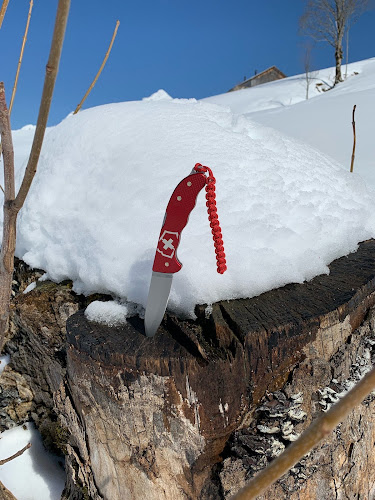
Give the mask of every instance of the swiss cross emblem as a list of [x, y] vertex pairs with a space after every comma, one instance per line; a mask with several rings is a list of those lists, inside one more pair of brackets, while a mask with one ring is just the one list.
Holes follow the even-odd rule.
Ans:
[[167, 231], [165, 230], [159, 239], [157, 250], [163, 256], [171, 259], [174, 255], [178, 244], [179, 237], [179, 233]]

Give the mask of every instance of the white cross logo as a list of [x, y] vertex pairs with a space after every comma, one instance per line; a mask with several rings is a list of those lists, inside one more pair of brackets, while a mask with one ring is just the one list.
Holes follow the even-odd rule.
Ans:
[[179, 233], [166, 230], [164, 230], [159, 238], [157, 250], [160, 254], [169, 259], [172, 259], [175, 253], [179, 240]]
[[170, 238], [169, 240], [163, 239], [162, 240], [164, 244], [164, 250], [171, 249], [171, 250], [174, 249], [173, 242], [174, 241]]

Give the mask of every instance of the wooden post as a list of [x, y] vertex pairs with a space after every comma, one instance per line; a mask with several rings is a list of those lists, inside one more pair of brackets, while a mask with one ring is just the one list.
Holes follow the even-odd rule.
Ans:
[[353, 172], [354, 162], [355, 157], [356, 139], [355, 119], [355, 115], [356, 105], [354, 105], [352, 113], [352, 118], [353, 136], [353, 147], [351, 161], [350, 172]]

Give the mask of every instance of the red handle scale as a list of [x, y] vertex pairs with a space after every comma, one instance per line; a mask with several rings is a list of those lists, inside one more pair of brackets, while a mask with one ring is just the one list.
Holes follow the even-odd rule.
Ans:
[[153, 267], [153, 272], [170, 273], [176, 273], [183, 267], [179, 261], [176, 254], [178, 246], [180, 242], [181, 232], [186, 225], [190, 214], [195, 206], [197, 197], [202, 188], [206, 185], [207, 178], [204, 173], [195, 173], [186, 177], [177, 185], [169, 201], [166, 211], [163, 225], [160, 234], [155, 256]]

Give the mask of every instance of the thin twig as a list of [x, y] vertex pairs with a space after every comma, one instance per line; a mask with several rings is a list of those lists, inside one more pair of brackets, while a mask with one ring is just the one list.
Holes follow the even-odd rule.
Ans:
[[9, 462], [23, 454], [25, 451], [31, 447], [31, 443], [28, 443], [25, 447], [13, 455], [5, 459], [1, 460], [0, 461], [0, 466], [5, 464]]
[[27, 35], [29, 27], [32, 9], [33, 7], [33, 0], [30, 0], [29, 10], [24, 34], [22, 43], [20, 55], [17, 68], [15, 79], [14, 83], [10, 102], [9, 107], [9, 114], [11, 114], [14, 99], [17, 87], [20, 70], [23, 57], [24, 50], [27, 38]]
[[[17, 87], [20, 70], [23, 57], [24, 49], [27, 38], [27, 35], [29, 27], [31, 15], [33, 4], [33, 0], [30, 0], [30, 3], [26, 26], [23, 38], [20, 55], [17, 68], [15, 79], [12, 92], [9, 108], [9, 116], [11, 113], [12, 109], [16, 91]], [[2, 145], [0, 142], [0, 157], [2, 152]], [[4, 189], [0, 183], [0, 189], [4, 194]]]
[[355, 156], [356, 138], [355, 119], [355, 115], [356, 105], [354, 105], [352, 113], [352, 118], [353, 136], [353, 148], [352, 152], [351, 163], [350, 172], [353, 172], [354, 162]]
[[0, 30], [5, 16], [5, 15], [9, 2], [9, 0], [3, 0], [3, 1], [0, 12]]
[[78, 113], [87, 97], [96, 83], [103, 69], [110, 54], [115, 38], [116, 37], [118, 28], [120, 24], [119, 20], [117, 20], [115, 28], [112, 37], [109, 47], [106, 53], [103, 61], [93, 81], [85, 94], [73, 113], [74, 114]]
[[321, 416], [312, 423], [295, 442], [288, 446], [288, 448], [256, 476], [243, 488], [234, 496], [232, 500], [250, 500], [254, 499], [261, 494], [278, 479], [287, 472], [306, 454], [334, 429], [341, 421], [375, 389], [375, 366], [369, 373], [364, 376], [360, 382], [326, 413]]
[[35, 175], [42, 145], [46, 128], [54, 88], [58, 70], [67, 21], [70, 5], [70, 0], [59, 0], [56, 17], [54, 30], [48, 62], [46, 67], [46, 71], [43, 90], [37, 123], [31, 151], [21, 186], [16, 197], [14, 204], [17, 211], [21, 209], [28, 193], [33, 179]]

